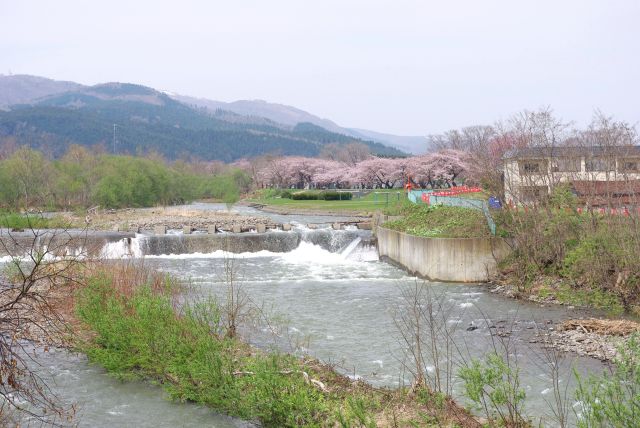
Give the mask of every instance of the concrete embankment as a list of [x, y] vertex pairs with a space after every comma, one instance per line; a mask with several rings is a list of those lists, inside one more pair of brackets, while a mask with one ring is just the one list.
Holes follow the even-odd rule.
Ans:
[[507, 242], [501, 238], [428, 238], [416, 236], [378, 226], [376, 232], [380, 256], [400, 265], [412, 273], [436, 281], [467, 282], [481, 282], [488, 281], [492, 274], [496, 272], [497, 263], [509, 254], [511, 249]]

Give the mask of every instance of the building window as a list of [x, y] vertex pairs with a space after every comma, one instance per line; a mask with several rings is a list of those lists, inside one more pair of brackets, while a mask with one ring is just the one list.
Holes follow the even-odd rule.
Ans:
[[624, 159], [620, 161], [621, 171], [626, 172], [638, 172], [639, 170], [639, 164], [638, 159]]
[[520, 163], [520, 171], [521, 175], [536, 174], [543, 172], [544, 168], [543, 163], [539, 161], [524, 161]]
[[581, 172], [581, 158], [558, 158], [553, 160], [553, 172]]
[[585, 164], [585, 168], [587, 172], [602, 172], [615, 171], [615, 162], [610, 159], [599, 157], [592, 158], [586, 159]]

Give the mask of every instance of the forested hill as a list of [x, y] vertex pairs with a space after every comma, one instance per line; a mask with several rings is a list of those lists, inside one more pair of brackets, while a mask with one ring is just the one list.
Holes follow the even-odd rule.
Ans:
[[367, 145], [372, 153], [385, 156], [403, 156], [399, 150], [381, 144], [334, 133], [315, 125], [303, 123], [291, 128], [266, 120], [234, 120], [233, 113], [223, 112], [212, 113], [208, 110], [194, 108], [181, 103], [160, 92], [140, 85], [113, 83], [89, 87], [54, 95], [30, 104], [11, 106], [11, 110], [0, 112], [0, 139], [10, 139], [20, 145], [26, 144], [57, 156], [63, 153], [71, 143], [87, 146], [103, 145], [106, 150], [113, 151], [114, 123], [116, 127], [116, 152], [134, 154], [158, 152], [170, 159], [189, 156], [207, 160], [220, 160], [228, 162], [244, 157], [250, 157], [270, 153], [284, 155], [317, 156], [324, 144], [360, 142]]

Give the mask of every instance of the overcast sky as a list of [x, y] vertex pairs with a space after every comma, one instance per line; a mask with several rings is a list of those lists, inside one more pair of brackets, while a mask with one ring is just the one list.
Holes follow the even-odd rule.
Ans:
[[134, 82], [177, 93], [226, 101], [241, 99], [263, 99], [295, 106], [347, 126], [406, 135], [423, 135], [469, 125], [490, 123], [523, 109], [549, 105], [562, 117], [582, 124], [589, 120], [595, 108], [635, 124], [640, 118], [640, 0], [464, 1], [280, 0], [170, 1], [154, 0], [64, 1], [0, 0], [0, 74], [31, 74], [89, 84], [111, 81]]

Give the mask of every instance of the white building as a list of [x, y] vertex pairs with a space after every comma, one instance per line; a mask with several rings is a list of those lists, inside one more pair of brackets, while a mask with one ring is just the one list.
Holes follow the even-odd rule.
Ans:
[[512, 150], [503, 155], [505, 199], [508, 204], [521, 204], [536, 201], [549, 195], [554, 186], [560, 183], [570, 183], [576, 195], [589, 205], [601, 205], [608, 201], [615, 200], [624, 205], [629, 205], [635, 195], [640, 195], [640, 146], [621, 146], [617, 147], [534, 147]]

